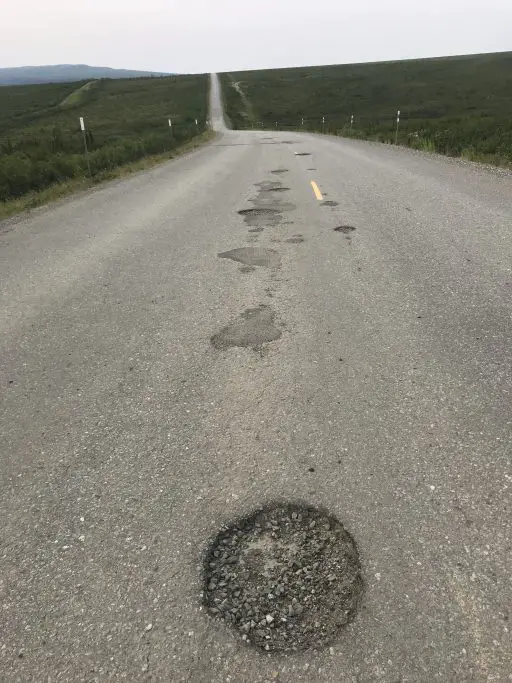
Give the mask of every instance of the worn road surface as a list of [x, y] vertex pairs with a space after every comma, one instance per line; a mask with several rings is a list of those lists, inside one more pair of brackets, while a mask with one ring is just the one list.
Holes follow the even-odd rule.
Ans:
[[[0, 680], [10, 682], [164, 681], [202, 683], [397, 681], [511, 681], [512, 531], [511, 409], [512, 403], [512, 176], [506, 172], [374, 144], [290, 133], [225, 131], [214, 78], [212, 119], [219, 134], [213, 143], [182, 158], [0, 226], [0, 379], [1, 383]], [[272, 656], [246, 646], [225, 626], [206, 615], [200, 601], [202, 557], [222, 525], [274, 499], [322, 506], [341, 520], [357, 542], [367, 588], [359, 612], [331, 647], [319, 652]]]

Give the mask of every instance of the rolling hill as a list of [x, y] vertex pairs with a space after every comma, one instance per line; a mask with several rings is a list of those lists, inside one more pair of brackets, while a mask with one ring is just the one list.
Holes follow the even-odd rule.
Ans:
[[[74, 83], [5, 86], [0, 89], [0, 214], [3, 202], [46, 189], [53, 185], [89, 175], [96, 179], [118, 167], [150, 155], [167, 154], [171, 156], [176, 149], [207, 130], [209, 80], [206, 75], [134, 79], [104, 79]], [[85, 118], [88, 159], [84, 154], [84, 141], [78, 117]]]
[[221, 76], [227, 113], [234, 126], [240, 128], [256, 127], [306, 130], [378, 140], [382, 142], [395, 142], [397, 109], [401, 111], [398, 142], [407, 146], [496, 163], [512, 164], [512, 52], [387, 62], [339, 65], [230, 73]]
[[116, 79], [161, 76], [167, 76], [172, 74], [155, 72], [140, 71], [83, 65], [73, 65], [65, 64], [63, 65], [33, 66], [27, 66], [7, 68], [0, 68], [0, 85], [13, 85], [70, 82], [107, 78]]

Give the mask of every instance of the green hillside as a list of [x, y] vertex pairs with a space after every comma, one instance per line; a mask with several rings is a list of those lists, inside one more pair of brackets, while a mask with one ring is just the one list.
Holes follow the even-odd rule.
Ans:
[[[437, 151], [446, 154], [487, 160], [496, 163], [512, 162], [512, 52], [481, 55], [362, 64], [242, 72], [222, 75], [221, 79], [228, 116], [237, 128], [259, 127], [289, 129], [301, 129], [304, 117], [304, 130], [321, 131], [323, 116], [325, 133], [374, 139], [386, 142], [394, 142], [397, 109], [401, 110], [399, 142], [404, 145]], [[355, 120], [351, 131], [350, 119], [353, 114]]]
[[[208, 98], [208, 77], [204, 75], [145, 79], [121, 80], [103, 80], [70, 84], [54, 84], [0, 87], [0, 201], [6, 201], [69, 179], [84, 176], [87, 172], [83, 137], [80, 130], [79, 117], [85, 116], [91, 173], [97, 175], [145, 156], [170, 151], [206, 130]], [[170, 116], [173, 123], [172, 132], [167, 122]]]

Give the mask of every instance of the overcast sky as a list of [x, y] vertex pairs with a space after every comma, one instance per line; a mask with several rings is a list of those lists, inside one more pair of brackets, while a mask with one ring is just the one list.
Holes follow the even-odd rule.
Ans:
[[303, 65], [341, 63], [512, 50], [512, 0], [178, 0], [5, 0], [2, 4], [0, 32], [0, 66], [76, 63], [149, 70], [184, 72], [221, 71]]

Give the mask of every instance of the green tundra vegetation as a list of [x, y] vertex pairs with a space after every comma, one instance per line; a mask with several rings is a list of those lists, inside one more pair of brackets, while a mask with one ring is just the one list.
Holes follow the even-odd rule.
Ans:
[[[227, 114], [234, 127], [316, 131], [339, 135], [370, 139], [388, 143], [395, 142], [397, 109], [401, 111], [398, 141], [401, 145], [505, 165], [512, 164], [512, 52], [403, 61], [243, 72], [222, 74], [221, 79]], [[351, 115], [355, 119], [351, 127]]]
[[[106, 172], [149, 155], [168, 153], [204, 132], [207, 127], [209, 78], [205, 75], [195, 75], [118, 80], [103, 79], [88, 82], [9, 86], [0, 87], [0, 201], [6, 202], [69, 180], [86, 176], [88, 172], [79, 117], [85, 118], [91, 176], [97, 177]], [[173, 124], [172, 129], [167, 125], [170, 117]]]

